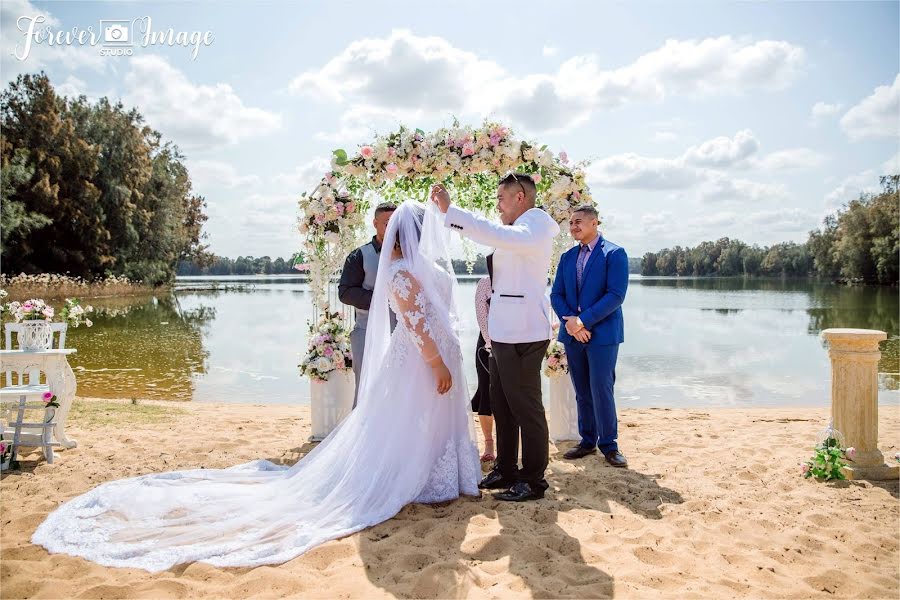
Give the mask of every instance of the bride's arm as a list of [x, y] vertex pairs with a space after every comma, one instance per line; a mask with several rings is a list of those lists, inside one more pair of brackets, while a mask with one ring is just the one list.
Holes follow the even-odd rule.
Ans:
[[412, 334], [413, 339], [423, 358], [433, 370], [438, 386], [438, 393], [444, 393], [452, 387], [452, 380], [449, 370], [444, 362], [434, 337], [436, 333], [432, 328], [426, 317], [427, 299], [416, 278], [406, 270], [400, 270], [394, 276], [391, 282], [390, 287], [399, 311], [398, 316]]

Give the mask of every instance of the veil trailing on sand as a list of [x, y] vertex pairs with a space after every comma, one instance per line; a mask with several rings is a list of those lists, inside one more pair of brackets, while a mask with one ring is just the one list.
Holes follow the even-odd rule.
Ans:
[[[178, 564], [200, 561], [219, 566], [250, 566], [285, 562], [328, 540], [339, 538], [389, 519], [411, 502], [443, 502], [463, 494], [476, 495], [479, 466], [458, 339], [454, 326], [458, 317], [453, 300], [455, 285], [445, 232], [434, 210], [406, 202], [392, 215], [380, 261], [368, 330], [358, 407], [315, 449], [289, 469], [262, 460], [227, 469], [200, 469], [153, 474], [105, 483], [57, 508], [37, 529], [32, 540], [50, 551], [80, 556], [104, 565], [160, 571]], [[453, 378], [453, 386], [447, 394], [439, 395], [431, 369], [422, 358], [424, 346], [439, 351]], [[417, 286], [414, 312], [399, 310], [397, 287], [398, 282]], [[390, 303], [401, 318], [394, 333], [390, 333]], [[394, 261], [391, 250], [397, 240], [404, 258]]]

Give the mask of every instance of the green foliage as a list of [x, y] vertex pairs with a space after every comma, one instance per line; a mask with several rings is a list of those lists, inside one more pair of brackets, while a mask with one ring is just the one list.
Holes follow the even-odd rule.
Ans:
[[816, 447], [814, 456], [808, 461], [802, 465], [802, 473], [805, 478], [814, 477], [818, 479], [829, 480], [844, 480], [846, 478], [842, 470], [847, 464], [843, 461], [844, 452], [839, 446], [838, 442], [834, 438], [830, 437], [820, 445]]
[[72, 100], [57, 95], [45, 73], [20, 76], [0, 96], [2, 102], [0, 144], [2, 167], [2, 255], [4, 271], [15, 273], [65, 273], [90, 280], [106, 276], [124, 276], [156, 286], [173, 280], [177, 261], [192, 257], [201, 261], [204, 253], [202, 226], [205, 221], [205, 199], [192, 193], [191, 181], [177, 147], [161, 141], [161, 135], [144, 124], [142, 116], [134, 109], [128, 110], [120, 103], [113, 105], [105, 97], [92, 104], [83, 96]]

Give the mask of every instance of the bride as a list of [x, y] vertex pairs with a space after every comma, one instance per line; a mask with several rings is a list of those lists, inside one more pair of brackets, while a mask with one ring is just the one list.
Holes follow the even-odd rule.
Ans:
[[[199, 561], [218, 566], [252, 566], [285, 562], [325, 542], [388, 520], [411, 502], [432, 503], [478, 495], [479, 460], [467, 411], [468, 395], [456, 327], [455, 285], [446, 234], [433, 208], [405, 201], [391, 218], [381, 253], [368, 326], [358, 407], [315, 449], [289, 469], [262, 460], [226, 469], [177, 471], [108, 482], [62, 505], [39, 526], [31, 540], [53, 552], [79, 556], [104, 565], [161, 571], [178, 564]], [[389, 307], [399, 317], [396, 329], [390, 334]]]

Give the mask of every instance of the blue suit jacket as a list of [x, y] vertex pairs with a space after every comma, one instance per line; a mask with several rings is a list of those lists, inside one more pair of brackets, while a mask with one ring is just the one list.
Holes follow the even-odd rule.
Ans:
[[558, 340], [566, 344], [579, 343], [565, 330], [565, 316], [579, 316], [587, 329], [591, 331], [592, 336], [588, 345], [608, 345], [624, 343], [624, 324], [621, 306], [625, 298], [628, 282], [628, 259], [624, 249], [606, 240], [601, 236], [584, 267], [581, 291], [577, 291], [576, 276], [576, 265], [580, 244], [562, 254], [550, 295], [552, 307], [561, 321]]

